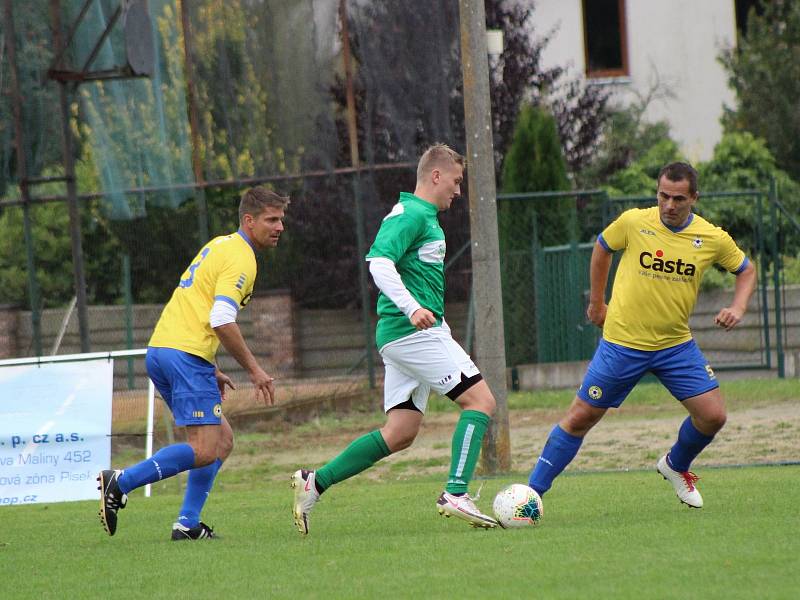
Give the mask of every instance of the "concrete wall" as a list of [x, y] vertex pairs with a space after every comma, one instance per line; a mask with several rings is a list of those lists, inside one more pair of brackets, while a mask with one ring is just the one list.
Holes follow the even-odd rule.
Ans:
[[[650, 104], [646, 116], [649, 121], [665, 120], [670, 123], [673, 135], [691, 160], [708, 160], [722, 133], [719, 121], [724, 105], [735, 106], [735, 95], [728, 87], [725, 73], [717, 58], [723, 48], [735, 45], [736, 37], [735, 4], [730, 0], [670, 0], [629, 0], [625, 1], [629, 76], [591, 81], [596, 84], [610, 86], [617, 103], [627, 104], [648, 93], [654, 84], [660, 84], [662, 94]], [[573, 76], [584, 76], [585, 67], [582, 0], [535, 0], [534, 27], [539, 38], [556, 27], [555, 34], [543, 53], [542, 62], [545, 67], [560, 66], [569, 68]], [[520, 4], [528, 4], [528, 0], [519, 0]]]
[[[246, 309], [241, 312], [238, 322], [243, 334], [255, 356], [270, 374], [285, 377], [296, 376], [298, 369], [296, 310], [288, 292], [284, 290], [254, 296]], [[127, 349], [126, 311], [124, 306], [89, 306], [90, 343], [92, 352]], [[33, 355], [31, 312], [0, 307], [0, 326], [6, 323], [0, 335], [0, 357], [25, 357]], [[145, 348], [164, 305], [134, 305], [132, 309], [132, 349]], [[43, 354], [50, 355], [66, 313], [65, 309], [47, 309], [42, 312], [41, 323]], [[143, 359], [116, 360], [115, 369], [116, 385], [121, 386], [127, 381], [129, 364], [133, 370], [136, 388], [144, 385], [146, 375]], [[56, 353], [61, 355], [80, 353], [80, 340], [76, 312], [72, 311], [62, 341]], [[219, 365], [240, 381], [247, 379], [236, 362], [221, 349], [218, 358]]]
[[[262, 365], [272, 374], [281, 377], [317, 378], [366, 372], [364, 334], [359, 310], [306, 310], [297, 308], [285, 290], [254, 297], [247, 309], [241, 312], [239, 323], [246, 340]], [[753, 297], [748, 314], [738, 328], [728, 333], [713, 325], [713, 318], [721, 307], [728, 305], [732, 297], [730, 289], [701, 293], [690, 323], [695, 337], [712, 365], [732, 367], [762, 362], [763, 335], [761, 297]], [[581, 362], [518, 366], [517, 372], [521, 389], [560, 388], [578, 385], [587, 363]], [[92, 351], [125, 349], [125, 311], [123, 306], [97, 306], [89, 308]], [[11, 306], [0, 306], [0, 358], [28, 356], [32, 354], [30, 313]], [[786, 286], [784, 295], [787, 373], [793, 375], [800, 366], [800, 286]], [[138, 305], [133, 308], [133, 348], [144, 348], [161, 311], [161, 305]], [[468, 306], [464, 303], [452, 303], [446, 307], [447, 319], [457, 341], [464, 344]], [[48, 355], [64, 316], [64, 310], [45, 310], [42, 316], [43, 346]], [[59, 354], [80, 353], [76, 314], [72, 314]], [[234, 360], [221, 351], [219, 358], [220, 366], [241, 382], [247, 379]], [[118, 360], [115, 369], [119, 387], [126, 384], [128, 361]], [[773, 291], [768, 289], [769, 320], [773, 325], [769, 333], [773, 346], [775, 341]], [[145, 374], [143, 360], [132, 360], [137, 386], [142, 384]], [[382, 366], [370, 334], [369, 346], [379, 373]], [[778, 363], [773, 351], [773, 366]]]

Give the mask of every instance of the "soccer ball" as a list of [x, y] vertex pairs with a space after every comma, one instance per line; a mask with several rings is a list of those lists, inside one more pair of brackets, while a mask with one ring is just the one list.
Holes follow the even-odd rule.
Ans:
[[526, 485], [520, 484], [513, 484], [498, 492], [494, 500], [493, 505], [494, 516], [502, 528], [513, 528], [533, 526], [539, 522], [543, 514], [543, 503], [537, 492]]

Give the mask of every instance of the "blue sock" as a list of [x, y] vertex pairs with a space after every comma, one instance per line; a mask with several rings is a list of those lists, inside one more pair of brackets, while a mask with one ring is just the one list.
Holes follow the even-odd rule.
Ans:
[[217, 473], [222, 465], [222, 460], [218, 458], [215, 462], [203, 467], [195, 468], [189, 471], [188, 481], [183, 503], [178, 519], [180, 524], [190, 528], [197, 527], [200, 521], [200, 514], [212, 487]]
[[118, 481], [121, 491], [126, 494], [144, 485], [174, 476], [178, 473], [193, 468], [195, 457], [193, 448], [187, 442], [163, 447], [150, 458], [124, 470]]
[[576, 455], [582, 443], [583, 438], [571, 435], [564, 430], [557, 424], [552, 430], [532, 473], [529, 479], [529, 486], [535, 490], [540, 496], [550, 489], [553, 481], [566, 467]]
[[686, 472], [695, 458], [714, 438], [714, 436], [708, 436], [696, 429], [691, 420], [691, 417], [687, 417], [682, 424], [679, 430], [677, 442], [672, 447], [667, 456], [667, 461], [673, 469], [679, 472]]

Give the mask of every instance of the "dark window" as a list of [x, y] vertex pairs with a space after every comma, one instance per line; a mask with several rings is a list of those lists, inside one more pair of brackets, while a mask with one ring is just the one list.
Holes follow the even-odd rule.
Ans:
[[625, 25], [625, 0], [583, 0], [584, 33], [586, 68], [587, 77], [605, 77], [624, 76], [628, 75], [627, 39]]
[[751, 9], [755, 9], [755, 13], [758, 15], [763, 15], [763, 8], [759, 0], [735, 0], [736, 22], [737, 32], [738, 36], [743, 37], [746, 35], [748, 17]]

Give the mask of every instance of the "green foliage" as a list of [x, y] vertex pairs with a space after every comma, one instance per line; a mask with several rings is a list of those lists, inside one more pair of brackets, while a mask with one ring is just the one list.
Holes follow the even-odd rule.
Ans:
[[647, 101], [642, 101], [626, 107], [616, 108], [611, 112], [610, 117], [603, 130], [602, 140], [597, 151], [589, 165], [576, 175], [576, 183], [579, 188], [588, 189], [607, 185], [610, 177], [619, 171], [625, 169], [640, 159], [658, 143], [670, 139], [669, 126], [666, 121], [651, 123], [643, 119]]
[[[66, 304], [74, 294], [74, 286], [71, 245], [69, 234], [69, 217], [66, 203], [54, 203], [45, 205], [33, 205], [30, 210], [31, 229], [34, 240], [33, 247], [41, 307], [54, 307]], [[98, 202], [94, 201], [84, 204], [81, 216], [84, 249], [90, 248], [92, 253], [88, 256], [85, 249], [85, 276], [87, 283], [87, 295], [91, 303], [114, 303], [120, 294], [121, 274], [118, 247], [110, 240]], [[0, 253], [0, 301], [30, 307], [29, 288], [23, 222], [23, 211], [21, 206], [5, 209], [0, 216]]]
[[[783, 257], [783, 267], [784, 283], [788, 285], [795, 285], [800, 284], [800, 258], [791, 256]], [[768, 274], [768, 280], [771, 281], [771, 274]]]
[[[161, 204], [175, 207], [188, 196], [187, 190], [169, 190], [147, 195], [123, 195], [123, 190], [135, 188], [173, 185], [192, 181], [191, 158], [183, 77], [183, 57], [175, 23], [179, 21], [171, 0], [157, 0], [149, 4], [155, 32], [155, 71], [152, 77], [122, 80], [99, 81], [79, 86], [80, 118], [80, 137], [91, 149], [91, 153], [83, 156], [93, 161], [101, 190], [109, 194], [105, 200], [105, 209], [112, 219], [127, 219], [143, 216], [147, 205]], [[106, 24], [100, 3], [94, 3], [75, 38], [76, 54], [87, 55]], [[109, 41], [102, 45], [98, 60], [110, 61], [117, 51], [113, 33]]]
[[[543, 243], [537, 236], [537, 227], [546, 230], [549, 238], [563, 243], [571, 238], [570, 219], [575, 204], [552, 199], [541, 208], [532, 202], [521, 200], [504, 200], [499, 204], [498, 223], [500, 235], [502, 284], [507, 362], [513, 365], [535, 360], [533, 344], [535, 340], [535, 313], [529, 309], [535, 304], [534, 289], [531, 279], [534, 269], [530, 247]], [[503, 165], [502, 190], [506, 193], [564, 190], [569, 187], [564, 159], [554, 118], [540, 107], [525, 105], [520, 111], [511, 144]]]
[[793, 0], [773, 0], [762, 3], [763, 15], [751, 9], [747, 22], [747, 33], [739, 39], [738, 47], [725, 50], [719, 57], [728, 74], [729, 83], [736, 93], [738, 103], [735, 109], [727, 108], [724, 121], [727, 131], [749, 131], [765, 140], [779, 167], [788, 172], [795, 180], [800, 180], [800, 121], [798, 102], [800, 95], [800, 3]]
[[504, 193], [517, 193], [547, 190], [552, 191], [569, 189], [566, 166], [558, 135], [555, 119], [541, 108], [528, 105], [521, 108], [512, 140], [504, 162], [502, 176], [502, 189]]
[[763, 140], [747, 132], [726, 133], [715, 147], [712, 161], [698, 165], [703, 189], [707, 191], [765, 189], [769, 186], [770, 179], [777, 174], [776, 161]]
[[663, 138], [658, 141], [628, 166], [610, 176], [605, 188], [611, 196], [635, 196], [652, 195], [655, 199], [655, 192], [657, 185], [657, 176], [663, 166], [681, 158], [677, 143], [669, 138]]
[[[25, 152], [28, 177], [39, 176], [47, 166], [61, 160], [61, 132], [60, 111], [55, 86], [43, 77], [52, 59], [52, 36], [50, 30], [49, 4], [40, 2], [13, 3], [17, 71], [22, 102], [22, 124], [26, 145]], [[15, 145], [15, 124], [11, 91], [10, 65], [7, 56], [6, 45], [8, 28], [3, 16], [0, 20], [0, 197], [18, 197], [18, 191], [15, 183], [18, 179]]]
[[[778, 190], [778, 197], [791, 213], [797, 214], [800, 209], [800, 185], [777, 167], [775, 159], [767, 147], [765, 142], [748, 132], [726, 133], [714, 149], [712, 160], [698, 165], [699, 179], [701, 187], [701, 198], [697, 206], [697, 211], [710, 220], [723, 226], [741, 246], [752, 254], [757, 250], [753, 224], [759, 219], [758, 204], [751, 198], [744, 200], [733, 198], [725, 202], [703, 202], [702, 192], [745, 190], [758, 190], [766, 193], [774, 177]], [[781, 252], [793, 255], [800, 251], [800, 232], [788, 227], [782, 232]], [[766, 219], [767, 204], [765, 199], [762, 206], [763, 214]], [[769, 231], [769, 235], [778, 235], [779, 231]]]

